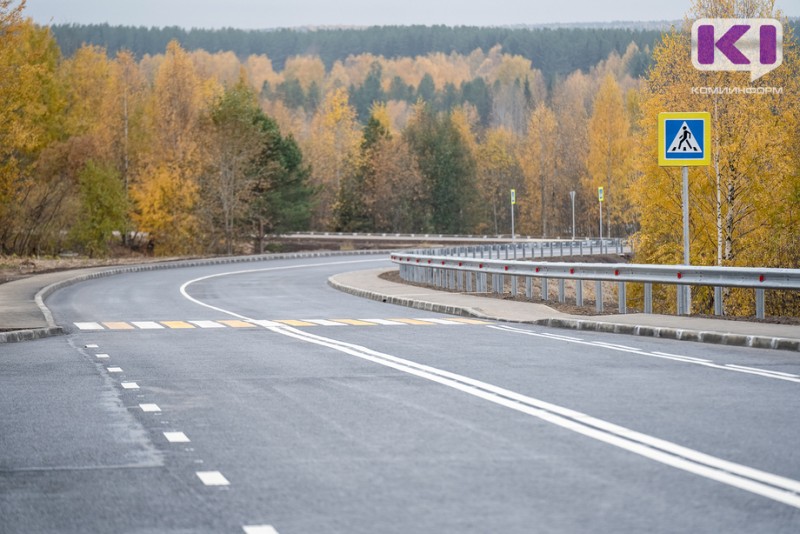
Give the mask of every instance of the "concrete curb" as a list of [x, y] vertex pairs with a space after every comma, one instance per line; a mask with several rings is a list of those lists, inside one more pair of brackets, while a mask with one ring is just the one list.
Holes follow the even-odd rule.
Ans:
[[548, 327], [632, 335], [735, 346], [743, 346], [755, 348], [795, 351], [800, 351], [800, 340], [765, 336], [754, 336], [665, 327], [659, 327], [567, 318], [551, 318], [527, 321], [523, 320], [511, 320], [501, 317], [489, 316], [468, 307], [444, 305], [432, 302], [407, 298], [401, 298], [348, 286], [329, 278], [327, 283], [333, 288], [352, 295], [373, 300], [429, 311], [454, 315], [475, 317], [481, 319], [539, 325]]
[[44, 316], [49, 327], [5, 332], [0, 333], [0, 343], [27, 341], [65, 334], [64, 329], [56, 324], [50, 311], [44, 303], [45, 299], [54, 292], [65, 287], [93, 279], [128, 273], [190, 267], [244, 263], [274, 260], [361, 255], [381, 255], [390, 254], [390, 250], [362, 250], [358, 251], [326, 251], [270, 254], [251, 256], [237, 256], [190, 260], [183, 260], [161, 263], [143, 264], [120, 267], [110, 267], [104, 270], [80, 274], [80, 269], [75, 276], [53, 283], [39, 290], [35, 296], [35, 302]]

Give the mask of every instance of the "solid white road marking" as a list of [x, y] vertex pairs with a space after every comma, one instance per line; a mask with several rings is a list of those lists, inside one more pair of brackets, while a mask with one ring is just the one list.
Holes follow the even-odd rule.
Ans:
[[245, 533], [246, 534], [279, 534], [275, 528], [270, 525], [254, 525], [250, 526], [244, 526], [242, 527]]
[[202, 471], [196, 473], [205, 486], [226, 486], [230, 484], [228, 480], [218, 471]]
[[181, 432], [163, 432], [166, 439], [171, 443], [186, 443], [190, 442], [190, 440], [185, 433]]
[[111, 373], [119, 373], [123, 372], [122, 368], [117, 366], [110, 366], [112, 367], [107, 367], [108, 372]]
[[[282, 325], [267, 327], [272, 332], [326, 347], [452, 388], [499, 405], [537, 418], [563, 428], [681, 470], [729, 485], [800, 509], [800, 481], [766, 472], [719, 458], [566, 408], [467, 377], [355, 345], [301, 331], [295, 328]], [[227, 275], [288, 269], [285, 267], [215, 274], [186, 282], [179, 288], [184, 297], [202, 306], [248, 321], [253, 321], [242, 315], [203, 303], [188, 295], [186, 288], [194, 282]], [[503, 330], [532, 335], [537, 335], [526, 330], [489, 326]], [[641, 352], [645, 356], [665, 358], [651, 353]], [[699, 365], [712, 365], [693, 362]], [[589, 344], [578, 341], [571, 342]]]
[[[636, 354], [652, 358], [664, 359], [697, 365], [710, 368], [742, 373], [791, 382], [800, 383], [800, 378], [795, 375], [785, 376], [786, 374], [778, 373], [739, 366], [720, 364], [716, 364], [710, 361], [697, 358], [676, 355], [660, 352], [649, 352], [631, 347], [603, 342], [574, 341], [563, 339], [565, 341], [579, 344], [605, 348], [607, 349]], [[531, 336], [549, 338], [550, 336], [515, 327], [503, 325], [490, 325], [489, 328]]]
[[[78, 329], [83, 330], [104, 330], [103, 326], [96, 322], [76, 322], [75, 325]], [[89, 346], [86, 347], [89, 348]]]
[[798, 378], [798, 375], [776, 371], [737, 365], [733, 364], [727, 364], [726, 366], [728, 367], [745, 370], [776, 375], [779, 376], [793, 378]]
[[134, 390], [139, 389], [139, 385], [135, 382], [121, 382], [121, 386], [125, 389], [130, 389]]
[[139, 406], [142, 410], [144, 412], [161, 412], [161, 411], [160, 407], [156, 404], [150, 403], [141, 403], [143, 404], [139, 404]]
[[165, 327], [157, 322], [151, 321], [132, 321], [131, 324], [140, 329], [164, 329]]

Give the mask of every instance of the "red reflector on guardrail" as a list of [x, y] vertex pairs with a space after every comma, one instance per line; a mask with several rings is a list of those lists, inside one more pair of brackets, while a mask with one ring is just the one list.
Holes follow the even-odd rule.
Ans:
[[764, 282], [765, 278], [765, 276], [764, 275], [760, 275], [759, 278], [759, 282]]
[[677, 274], [677, 278], [680, 279], [682, 278], [682, 273], [678, 272]]
[[505, 271], [508, 271], [509, 269], [508, 265], [507, 267], [506, 265], [504, 268]]
[[572, 274], [570, 275], [574, 274], [574, 268], [570, 268], [569, 273], [570, 274]]
[[619, 276], [620, 272], [619, 270], [615, 270], [614, 272], [615, 276]]

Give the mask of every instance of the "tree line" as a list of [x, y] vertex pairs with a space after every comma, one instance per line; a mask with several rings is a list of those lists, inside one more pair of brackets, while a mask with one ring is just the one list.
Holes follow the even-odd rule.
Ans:
[[652, 29], [594, 28], [527, 28], [451, 26], [377, 26], [355, 29], [347, 28], [247, 30], [229, 28], [216, 30], [195, 28], [111, 26], [107, 24], [57, 24], [50, 27], [64, 54], [70, 56], [85, 44], [103, 46], [112, 56], [122, 50], [129, 50], [137, 57], [162, 53], [170, 41], [178, 41], [186, 50], [231, 51], [242, 59], [252, 55], [268, 55], [277, 69], [282, 70], [290, 57], [316, 54], [329, 70], [336, 61], [343, 61], [348, 57], [367, 53], [389, 58], [423, 56], [433, 53], [468, 54], [477, 49], [487, 51], [498, 45], [509, 54], [519, 55], [533, 62], [549, 83], [576, 70], [587, 71], [614, 51], [621, 56], [632, 41], [641, 52], [629, 66], [634, 77], [642, 76], [649, 62], [649, 52], [660, 38], [660, 32]]

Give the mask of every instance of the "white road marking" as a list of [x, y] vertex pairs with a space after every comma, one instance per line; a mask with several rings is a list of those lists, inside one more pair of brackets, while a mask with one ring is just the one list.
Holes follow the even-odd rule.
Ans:
[[96, 344], [88, 344], [83, 347], [85, 348], [98, 348], [100, 347]]
[[218, 471], [202, 471], [196, 473], [205, 486], [226, 486], [230, 484], [228, 480]]
[[727, 364], [726, 366], [728, 367], [745, 370], [754, 371], [758, 372], [771, 374], [784, 377], [798, 378], [798, 375], [776, 371], [737, 365], [735, 364]]
[[128, 389], [135, 390], [139, 389], [139, 385], [135, 382], [121, 382], [121, 387], [122, 385], [123, 389]]
[[581, 341], [582, 339], [580, 338], [562, 335], [550, 333], [542, 333], [543, 336], [548, 337], [559, 340], [570, 341]]
[[[652, 436], [645, 434], [560, 406], [467, 377], [372, 350], [365, 347], [311, 334], [285, 325], [266, 327], [273, 332], [329, 348], [449, 387], [496, 404], [537, 418], [560, 427], [664, 464], [795, 507], [800, 509], [800, 481], [770, 473], [719, 458]], [[187, 299], [200, 305], [245, 320], [253, 321], [239, 314], [203, 303], [188, 295], [186, 288], [194, 282], [227, 275], [287, 269], [284, 267], [216, 274], [189, 281], [181, 286], [180, 291]], [[537, 334], [516, 328], [517, 333]], [[649, 353], [640, 352], [646, 356], [666, 358]], [[305, 267], [319, 266], [323, 264], [313, 264]], [[576, 343], [591, 344], [579, 341], [571, 341]], [[692, 362], [698, 365], [714, 365]]]
[[143, 404], [139, 404], [139, 406], [142, 410], [144, 412], [161, 412], [161, 411], [160, 407], [156, 404], [148, 403], [141, 403]]
[[685, 360], [689, 360], [697, 362], [712, 363], [712, 361], [707, 359], [693, 357], [662, 352], [657, 351], [653, 351], [653, 354], [667, 356], [684, 359]]
[[346, 324], [322, 319], [302, 319], [301, 321], [307, 322], [315, 324], [322, 326], [347, 326]]
[[75, 325], [78, 329], [83, 330], [104, 330], [103, 326], [96, 322], [76, 322]]
[[275, 528], [270, 525], [253, 525], [251, 526], [244, 526], [242, 527], [245, 534], [279, 534]]
[[166, 439], [171, 443], [186, 443], [190, 442], [190, 440], [185, 433], [181, 432], [163, 432]]
[[[733, 366], [722, 364], [716, 364], [708, 360], [684, 356], [680, 356], [661, 352], [649, 352], [631, 347], [603, 342], [574, 341], [563, 339], [565, 341], [579, 344], [605, 348], [607, 349], [636, 354], [646, 357], [664, 359], [697, 365], [710, 368], [753, 375], [796, 383], [800, 383], [800, 377], [795, 375], [787, 376], [783, 373], [778, 374], [773, 372], [761, 370], [753, 370], [756, 368], [743, 368], [740, 366]], [[524, 329], [503, 325], [488, 325], [489, 328], [537, 337], [542, 337], [549, 338], [550, 336], [529, 331]]]
[[108, 359], [109, 357], [109, 355], [104, 353], [94, 355], [99, 359]]
[[110, 373], [119, 373], [123, 372], [123, 369], [121, 367], [115, 366], [110, 366], [112, 367], [107, 367], [107, 371]]
[[379, 325], [392, 326], [410, 326], [406, 323], [402, 323], [397, 321], [393, 321], [384, 319], [361, 319], [362, 321], [375, 323]]
[[151, 321], [132, 321], [131, 324], [140, 329], [164, 329], [165, 327], [157, 322]]
[[436, 324], [447, 325], [455, 325], [466, 326], [466, 324], [450, 320], [438, 318], [417, 318], [417, 320], [427, 321], [428, 322], [432, 322]]
[[220, 324], [214, 321], [206, 320], [199, 321], [188, 321], [188, 322], [197, 326], [200, 328], [208, 329], [213, 328], [226, 328], [225, 325]]
[[276, 327], [281, 326], [281, 323], [273, 322], [275, 321], [263, 320], [249, 320], [250, 323], [267, 328], [268, 327]]

